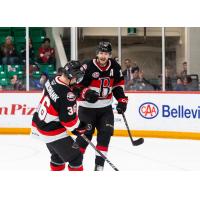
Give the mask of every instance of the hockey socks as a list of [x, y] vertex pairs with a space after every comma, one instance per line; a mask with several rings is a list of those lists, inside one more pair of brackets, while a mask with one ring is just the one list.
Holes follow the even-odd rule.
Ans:
[[77, 167], [76, 166], [72, 166], [68, 165], [68, 170], [71, 171], [83, 171], [83, 166], [82, 165]]
[[51, 172], [52, 171], [61, 171], [65, 169], [65, 164], [58, 165], [53, 163], [50, 163]]

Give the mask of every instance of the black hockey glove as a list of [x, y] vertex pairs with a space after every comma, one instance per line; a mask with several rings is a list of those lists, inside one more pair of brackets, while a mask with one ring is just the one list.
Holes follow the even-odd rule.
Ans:
[[73, 92], [77, 98], [79, 98], [81, 94], [82, 88], [76, 86], [75, 85], [72, 89]]
[[125, 112], [127, 107], [128, 99], [129, 98], [121, 98], [119, 99], [118, 100], [118, 104], [116, 108], [119, 115], [120, 114], [121, 114]]
[[90, 90], [90, 89], [86, 91], [84, 97], [86, 101], [90, 103], [94, 103], [98, 101], [99, 93], [93, 90]]
[[87, 130], [87, 124], [84, 122], [80, 122], [79, 126], [75, 129], [72, 131], [71, 131], [74, 135], [78, 136], [84, 134]]

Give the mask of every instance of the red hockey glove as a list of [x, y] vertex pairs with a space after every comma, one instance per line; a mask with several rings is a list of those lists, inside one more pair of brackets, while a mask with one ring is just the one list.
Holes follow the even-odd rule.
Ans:
[[118, 112], [118, 114], [121, 114], [125, 112], [127, 107], [128, 100], [127, 96], [126, 98], [122, 98], [118, 99], [118, 104], [116, 108]]

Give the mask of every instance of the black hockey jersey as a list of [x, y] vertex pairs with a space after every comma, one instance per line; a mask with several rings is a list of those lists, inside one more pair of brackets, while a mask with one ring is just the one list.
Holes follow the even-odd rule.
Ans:
[[[82, 64], [85, 69], [85, 75], [83, 80], [82, 81], [79, 85], [79, 87], [83, 87], [84, 88], [81, 94], [82, 94], [80, 99], [79, 97], [79, 105], [84, 107], [95, 108], [100, 108], [108, 106], [112, 104], [112, 100], [113, 94], [118, 101], [120, 101], [120, 99], [126, 98], [124, 92], [124, 78], [121, 70], [121, 66], [113, 59], [109, 59], [107, 65], [103, 67], [99, 65], [96, 59], [93, 59], [86, 63], [88, 64]], [[84, 95], [87, 88], [94, 90], [99, 93], [99, 100], [95, 103], [90, 103], [84, 100]]]
[[68, 86], [64, 83], [60, 81], [59, 76], [52, 80], [47, 80], [43, 91], [43, 95], [41, 99], [38, 107], [36, 111], [33, 116], [32, 123], [32, 135], [39, 138], [47, 143], [63, 138], [68, 136], [66, 132], [67, 129], [71, 131], [78, 127], [80, 122], [77, 115], [77, 111], [76, 98], [74, 94]]

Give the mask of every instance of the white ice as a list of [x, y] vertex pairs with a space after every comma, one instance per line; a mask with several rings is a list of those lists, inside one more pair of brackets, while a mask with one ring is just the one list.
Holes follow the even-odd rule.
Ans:
[[[196, 140], [182, 140], [168, 139], [146, 138], [144, 144], [136, 147], [132, 145], [128, 137], [112, 137], [107, 157], [120, 171], [141, 170], [145, 170], [152, 171], [161, 170], [174, 171], [172, 170], [185, 171], [200, 170], [200, 141]], [[26, 135], [0, 135], [0, 170], [32, 170], [49, 171], [49, 165], [50, 155], [44, 143], [40, 141], [33, 139]], [[95, 152], [89, 145], [85, 153], [84, 164], [84, 169], [87, 171], [93, 171], [94, 165]], [[105, 171], [114, 171], [107, 162], [105, 165]], [[96, 137], [95, 136], [92, 141], [96, 145]]]

